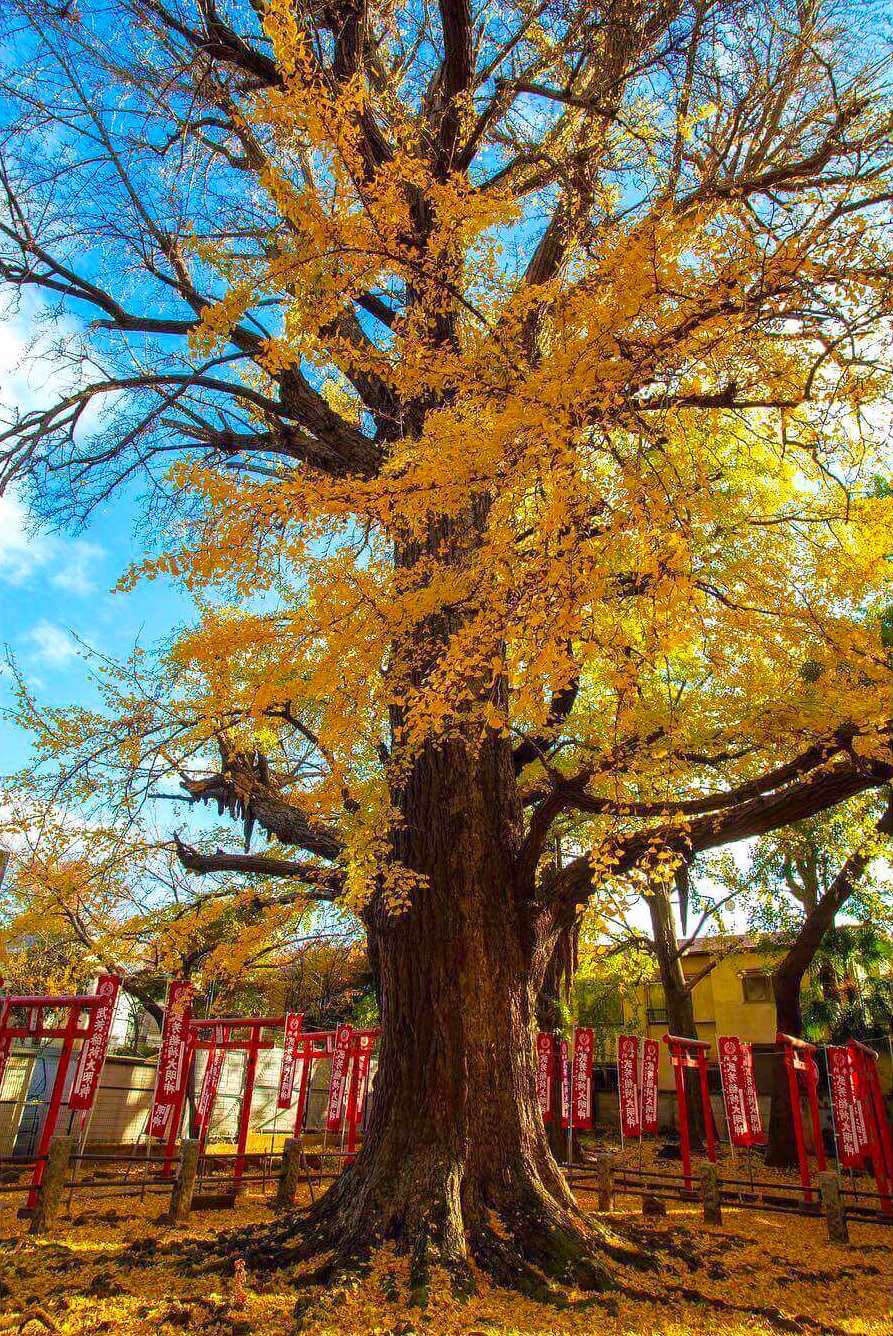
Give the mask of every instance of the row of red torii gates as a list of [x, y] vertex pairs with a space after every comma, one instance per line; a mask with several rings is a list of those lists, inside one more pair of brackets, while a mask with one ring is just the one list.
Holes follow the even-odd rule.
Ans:
[[[318, 1061], [330, 1059], [332, 1067], [325, 1121], [326, 1133], [344, 1133], [348, 1159], [356, 1152], [378, 1030], [342, 1025], [337, 1030], [304, 1031], [300, 1012], [272, 1017], [232, 1017], [198, 1018], [191, 1015], [195, 988], [186, 980], [172, 980], [168, 986], [153, 1098], [146, 1129], [147, 1148], [156, 1140], [164, 1142], [163, 1176], [172, 1177], [196, 1053], [208, 1053], [201, 1086], [195, 1105], [194, 1127], [202, 1149], [206, 1143], [226, 1053], [241, 1052], [246, 1058], [240, 1099], [234, 1163], [234, 1183], [237, 1188], [244, 1173], [259, 1053], [276, 1047], [271, 1033], [284, 1031], [276, 1108], [287, 1109], [293, 1105], [296, 1079], [300, 1067], [294, 1123], [295, 1136], [302, 1135], [313, 1068]], [[0, 1085], [14, 1042], [58, 1041], [61, 1047], [36, 1152], [27, 1210], [35, 1207], [51, 1141], [58, 1130], [63, 1104], [69, 1111], [68, 1130], [84, 1145], [106, 1057], [121, 984], [120, 976], [101, 974], [94, 994], [13, 994], [0, 997]], [[81, 1046], [66, 1098], [69, 1077], [77, 1043]]]
[[[193, 1017], [194, 986], [186, 980], [171, 980], [168, 987], [152, 1105], [146, 1128], [147, 1149], [155, 1139], [164, 1143], [164, 1176], [173, 1174], [195, 1055], [205, 1051], [207, 1058], [194, 1112], [194, 1130], [202, 1148], [206, 1143], [226, 1052], [244, 1052], [245, 1062], [234, 1157], [234, 1186], [238, 1187], [244, 1173], [259, 1053], [276, 1047], [272, 1033], [282, 1031], [282, 1052], [277, 1093], [277, 1111], [294, 1107], [293, 1136], [303, 1136], [312, 1071], [318, 1061], [332, 1061], [324, 1126], [326, 1135], [340, 1132], [348, 1160], [356, 1153], [378, 1030], [341, 1025], [336, 1030], [304, 1031], [300, 1012], [271, 1017]], [[121, 978], [104, 973], [90, 995], [8, 995], [0, 1000], [0, 1083], [14, 1041], [59, 1040], [61, 1048], [36, 1155], [28, 1206], [34, 1205], [64, 1101], [69, 1109], [69, 1133], [77, 1118], [79, 1140], [84, 1144], [109, 1042]], [[873, 1171], [883, 1212], [893, 1215], [893, 1139], [879, 1080], [875, 1051], [852, 1039], [847, 1045], [825, 1047], [835, 1149], [839, 1167]], [[539, 1033], [536, 1043], [537, 1090], [544, 1123], [558, 1118], [569, 1133], [593, 1127], [592, 1084], [595, 1032], [587, 1027], [575, 1027], [572, 1043], [556, 1035]], [[625, 1142], [658, 1133], [659, 1043], [653, 1039], [620, 1034], [616, 1050], [621, 1137]], [[820, 1172], [827, 1166], [819, 1112], [817, 1047], [779, 1032], [776, 1040], [785, 1063], [802, 1186], [811, 1201], [810, 1152], [803, 1124], [802, 1101], [805, 1097], [811, 1124], [811, 1151]], [[727, 1130], [732, 1150], [765, 1144], [750, 1045], [732, 1035], [718, 1039], [718, 1062]], [[686, 1072], [696, 1075], [705, 1128], [707, 1157], [716, 1162], [718, 1137], [709, 1096], [706, 1042], [665, 1034], [674, 1076], [677, 1120], [685, 1185], [691, 1191], [692, 1172]], [[65, 1091], [76, 1043], [82, 1045], [66, 1102]], [[557, 1083], [561, 1108], [551, 1107]]]

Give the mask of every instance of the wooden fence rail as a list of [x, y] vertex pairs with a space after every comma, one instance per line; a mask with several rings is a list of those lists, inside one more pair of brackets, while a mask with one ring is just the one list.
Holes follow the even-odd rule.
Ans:
[[[866, 1203], [870, 1200], [884, 1202], [881, 1194], [844, 1187], [838, 1174], [829, 1171], [819, 1175], [813, 1190], [799, 1184], [774, 1181], [720, 1178], [714, 1165], [704, 1165], [699, 1191], [687, 1190], [684, 1176], [665, 1171], [631, 1168], [616, 1164], [607, 1155], [592, 1166], [562, 1165], [577, 1188], [599, 1194], [599, 1210], [610, 1209], [618, 1194], [641, 1195], [645, 1214], [647, 1200], [691, 1202], [702, 1200], [704, 1222], [721, 1225], [723, 1207], [793, 1214], [816, 1218], [824, 1216], [831, 1242], [848, 1242], [847, 1219], [893, 1226], [893, 1216], [887, 1211], [874, 1209]], [[809, 1200], [816, 1190], [820, 1199], [819, 1204]]]
[[[163, 1153], [78, 1152], [73, 1137], [56, 1137], [45, 1156], [18, 1161], [6, 1156], [0, 1162], [4, 1172], [21, 1171], [20, 1182], [0, 1181], [0, 1194], [28, 1193], [32, 1168], [42, 1158], [46, 1165], [35, 1208], [18, 1212], [29, 1219], [31, 1233], [45, 1233], [58, 1216], [67, 1191], [69, 1214], [74, 1194], [168, 1195], [170, 1205], [162, 1218], [171, 1225], [184, 1222], [193, 1208], [232, 1208], [243, 1185], [254, 1184], [275, 1191], [270, 1205], [279, 1210], [293, 1208], [300, 1184], [308, 1185], [313, 1200], [324, 1182], [337, 1178], [342, 1157], [336, 1149], [309, 1148], [300, 1140], [287, 1140], [281, 1154], [267, 1151], [246, 1153], [242, 1160], [247, 1171], [236, 1182], [236, 1153], [206, 1153], [195, 1140], [183, 1141], [173, 1177], [157, 1172], [165, 1157]], [[701, 1203], [706, 1222], [720, 1226], [723, 1208], [793, 1214], [826, 1220], [829, 1237], [836, 1242], [847, 1242], [847, 1220], [893, 1225], [893, 1217], [882, 1210], [880, 1193], [845, 1185], [836, 1173], [821, 1174], [812, 1191], [820, 1200], [808, 1201], [803, 1185], [762, 1179], [722, 1178], [713, 1164], [704, 1166], [699, 1189], [688, 1189], [683, 1174], [665, 1170], [626, 1167], [607, 1154], [585, 1164], [561, 1165], [576, 1190], [597, 1194], [599, 1212], [611, 1212], [619, 1195], [641, 1196], [643, 1213], [663, 1212], [662, 1202]], [[80, 1177], [80, 1168], [87, 1168], [89, 1176]]]

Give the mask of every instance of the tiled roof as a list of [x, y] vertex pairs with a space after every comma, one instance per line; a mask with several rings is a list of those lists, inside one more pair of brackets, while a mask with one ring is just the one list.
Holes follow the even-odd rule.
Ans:
[[[780, 942], [785, 939], [785, 934], [768, 932], [763, 934], [741, 933], [714, 934], [696, 939], [686, 951], [687, 955], [699, 954], [726, 953], [733, 951], [760, 951], [776, 942]], [[680, 949], [685, 945], [687, 937], [679, 937], [676, 944]]]

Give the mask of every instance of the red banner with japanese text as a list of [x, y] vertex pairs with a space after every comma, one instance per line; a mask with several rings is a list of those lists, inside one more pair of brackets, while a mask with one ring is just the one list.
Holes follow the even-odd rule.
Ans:
[[592, 1084], [594, 1033], [591, 1028], [582, 1027], [575, 1030], [572, 1078], [573, 1126], [579, 1129], [589, 1129], [593, 1126], [592, 1111]]
[[749, 1147], [763, 1142], [763, 1132], [753, 1065], [752, 1046], [734, 1036], [720, 1036], [718, 1043], [719, 1066], [727, 1123], [732, 1144], [742, 1147]]
[[866, 1096], [868, 1092], [862, 1090], [858, 1078], [858, 1073], [855, 1067], [852, 1051], [848, 1048], [848, 1052], [850, 1071], [850, 1077], [853, 1093], [854, 1120], [860, 1152], [864, 1153], [869, 1148], [869, 1137], [866, 1116]]
[[352, 1035], [353, 1031], [351, 1025], [341, 1025], [336, 1033], [326, 1117], [326, 1130], [337, 1131], [340, 1127], [342, 1118], [346, 1088], [346, 1081]]
[[83, 1043], [68, 1101], [70, 1108], [86, 1111], [92, 1108], [98, 1087], [106, 1056], [121, 983], [120, 977], [115, 975], [100, 975], [94, 994], [102, 1000], [93, 1012], [90, 1036]]
[[539, 1032], [537, 1036], [536, 1047], [536, 1074], [538, 1103], [544, 1124], [549, 1123], [552, 1117], [552, 1084], [554, 1040], [551, 1034]]
[[559, 1055], [561, 1078], [561, 1126], [565, 1128], [569, 1126], [569, 1118], [571, 1106], [571, 1070], [569, 1045], [567, 1039], [561, 1039], [559, 1046]]
[[290, 1108], [292, 1100], [298, 1057], [298, 1047], [303, 1024], [303, 1013], [288, 1012], [285, 1019], [283, 1046], [277, 1101], [277, 1108], [282, 1109]]
[[843, 1167], [854, 1168], [863, 1167], [868, 1141], [864, 1113], [861, 1101], [854, 1087], [850, 1055], [845, 1047], [829, 1045], [826, 1049], [832, 1110], [839, 1162]]
[[225, 1057], [225, 1050], [222, 1046], [224, 1038], [223, 1032], [220, 1028], [214, 1032], [215, 1047], [211, 1049], [208, 1055], [199, 1096], [196, 1106], [196, 1131], [199, 1138], [203, 1138], [209, 1127], [211, 1115], [216, 1099]]
[[347, 1120], [350, 1127], [354, 1128], [361, 1122], [372, 1049], [374, 1045], [374, 1037], [367, 1035], [360, 1035], [357, 1040], [357, 1052], [354, 1059], [354, 1069], [351, 1076], [347, 1114]]
[[166, 1137], [171, 1107], [178, 1103], [186, 1073], [186, 1065], [193, 990], [192, 984], [185, 980], [172, 980], [168, 986], [149, 1132], [153, 1137]]
[[12, 1037], [8, 1032], [8, 1021], [9, 1009], [8, 1004], [4, 999], [0, 1012], [0, 1085], [1, 1087], [9, 1053], [12, 1045]]
[[748, 1116], [744, 1093], [744, 1067], [740, 1040], [733, 1036], [721, 1036], [718, 1042], [719, 1066], [728, 1129], [731, 1143], [745, 1148], [751, 1144]]
[[149, 1137], [167, 1140], [171, 1119], [174, 1113], [174, 1105], [160, 1105], [152, 1107], [149, 1123]]
[[646, 1038], [642, 1042], [641, 1117], [641, 1131], [643, 1135], [655, 1135], [658, 1130], [658, 1089], [660, 1046], [658, 1040]]
[[623, 1138], [639, 1137], [641, 1132], [641, 1122], [639, 1096], [639, 1040], [637, 1036], [618, 1035], [617, 1046], [617, 1064], [621, 1130]]
[[752, 1044], [741, 1040], [743, 1092], [752, 1145], [763, 1144], [765, 1140], [755, 1075]]

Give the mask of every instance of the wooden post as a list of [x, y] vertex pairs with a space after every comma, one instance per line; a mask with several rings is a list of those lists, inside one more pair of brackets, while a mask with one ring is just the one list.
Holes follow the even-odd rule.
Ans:
[[36, 1193], [36, 1200], [28, 1232], [36, 1235], [45, 1234], [55, 1217], [64, 1191], [77, 1142], [74, 1136], [55, 1137], [50, 1143], [41, 1180]]
[[598, 1210], [607, 1212], [613, 1210], [614, 1201], [613, 1178], [613, 1158], [605, 1156], [597, 1161], [596, 1174], [598, 1189]]
[[190, 1212], [197, 1176], [200, 1144], [197, 1139], [186, 1139], [182, 1141], [178, 1171], [173, 1185], [168, 1218], [171, 1223], [177, 1223], [186, 1219]]
[[294, 1205], [298, 1182], [301, 1174], [303, 1157], [301, 1140], [296, 1139], [287, 1139], [284, 1145], [276, 1198], [275, 1208], [281, 1210], [291, 1209]]
[[840, 1190], [840, 1179], [834, 1171], [826, 1171], [816, 1175], [827, 1226], [829, 1240], [838, 1243], [849, 1243], [849, 1236], [845, 1209]]
[[722, 1225], [720, 1186], [717, 1168], [714, 1164], [708, 1163], [701, 1168], [701, 1184], [703, 1204], [703, 1218], [706, 1223], [714, 1225]]

